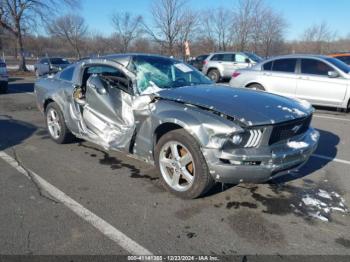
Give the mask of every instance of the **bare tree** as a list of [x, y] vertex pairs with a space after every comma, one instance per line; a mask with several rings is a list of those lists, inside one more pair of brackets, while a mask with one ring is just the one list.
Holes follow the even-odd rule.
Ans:
[[185, 60], [186, 57], [185, 52], [185, 43], [190, 41], [190, 35], [193, 34], [197, 26], [198, 21], [196, 13], [190, 10], [189, 10], [184, 13], [182, 26], [179, 33], [178, 44], [179, 50]]
[[282, 42], [283, 42], [283, 38], [284, 32], [287, 27], [287, 24], [283, 16], [277, 13], [270, 9], [266, 9], [262, 14], [261, 19], [261, 30], [260, 37], [259, 41], [261, 45], [261, 54], [266, 57], [269, 57], [273, 52], [274, 47]]
[[1, 27], [11, 33], [15, 37], [18, 50], [20, 54], [19, 70], [23, 71], [27, 71], [24, 51], [23, 40], [23, 34], [25, 29], [30, 29], [39, 22], [46, 20], [48, 16], [52, 15], [54, 11], [57, 11], [56, 7], [58, 6], [62, 7], [62, 4], [67, 4], [71, 6], [76, 6], [79, 2], [79, 0], [11, 0], [0, 0], [0, 27]]
[[226, 51], [228, 47], [232, 41], [232, 12], [226, 9], [222, 8], [217, 8], [219, 9], [208, 10], [204, 12], [201, 21], [201, 31], [207, 40], [215, 41], [216, 45], [216, 49]]
[[87, 33], [87, 28], [84, 18], [77, 15], [68, 14], [58, 18], [54, 21], [48, 26], [48, 30], [50, 34], [59, 37], [59, 38], [67, 40], [71, 47], [75, 50], [76, 56], [79, 60], [81, 57], [81, 50], [83, 39]]
[[104, 36], [98, 32], [94, 32], [90, 34], [88, 38], [85, 39], [87, 49], [90, 54], [97, 56], [104, 54], [110, 51], [111, 43], [110, 38]]
[[139, 15], [135, 16], [128, 12], [123, 12], [121, 13], [114, 13], [112, 16], [112, 23], [116, 32], [120, 37], [122, 41], [123, 47], [122, 52], [126, 52], [129, 48], [132, 41], [141, 35], [142, 31], [141, 29], [143, 17]]
[[323, 22], [319, 24], [315, 24], [306, 29], [303, 34], [302, 39], [305, 45], [306, 45], [307, 51], [317, 53], [324, 53], [329, 45], [330, 42], [334, 40], [336, 33], [331, 30], [326, 22]]
[[233, 24], [234, 30], [233, 30], [238, 51], [245, 51], [248, 46], [249, 42], [251, 41], [251, 37], [253, 33], [255, 18], [256, 14], [258, 14], [261, 7], [262, 1], [260, 0], [239, 0], [234, 12], [233, 17]]
[[155, 0], [153, 3], [151, 12], [153, 17], [153, 27], [151, 28], [145, 25], [146, 30], [151, 36], [155, 40], [159, 43], [166, 48], [168, 54], [175, 55], [175, 48], [176, 44], [179, 40], [180, 35], [183, 29], [186, 24], [186, 8], [184, 0]]

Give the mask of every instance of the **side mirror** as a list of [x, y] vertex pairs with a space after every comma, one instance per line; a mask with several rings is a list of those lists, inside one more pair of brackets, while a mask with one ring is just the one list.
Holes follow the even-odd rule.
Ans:
[[245, 58], [245, 63], [246, 63], [250, 64], [251, 62], [249, 58]]
[[339, 73], [336, 71], [328, 71], [328, 77], [331, 78], [335, 78], [339, 77]]
[[97, 75], [92, 75], [94, 76], [90, 76], [87, 82], [87, 88], [94, 89], [95, 89], [97, 93], [101, 95], [105, 95], [107, 92], [107, 91], [104, 86], [103, 82], [101, 80]]

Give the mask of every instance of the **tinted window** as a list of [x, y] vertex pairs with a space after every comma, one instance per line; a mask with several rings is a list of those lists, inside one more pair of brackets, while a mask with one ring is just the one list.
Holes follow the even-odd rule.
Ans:
[[223, 61], [231, 62], [235, 61], [235, 54], [223, 54], [222, 62]]
[[335, 71], [330, 66], [321, 61], [314, 59], [302, 59], [301, 62], [301, 73], [305, 74], [322, 75], [327, 76], [329, 71]]
[[348, 65], [350, 65], [350, 56], [338, 56], [340, 57], [335, 57]]
[[209, 60], [214, 61], [222, 61], [222, 56], [223, 58], [222, 54], [215, 54], [217, 55], [213, 55], [213, 57]]
[[266, 63], [263, 65], [263, 70], [267, 71], [271, 71], [272, 67], [273, 61]]
[[218, 54], [214, 55], [211, 59], [211, 61], [224, 61], [231, 62], [235, 61], [235, 54]]
[[291, 73], [295, 72], [296, 61], [298, 60], [294, 59], [278, 59], [280, 60], [275, 60], [273, 63], [273, 71], [283, 72], [287, 72]]
[[64, 70], [60, 73], [59, 78], [66, 81], [72, 81], [74, 70], [74, 68], [76, 67], [73, 66], [69, 67]]

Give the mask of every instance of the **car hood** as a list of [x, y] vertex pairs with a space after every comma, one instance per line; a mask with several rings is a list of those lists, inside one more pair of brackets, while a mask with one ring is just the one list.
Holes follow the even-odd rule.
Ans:
[[197, 106], [225, 114], [231, 117], [247, 126], [264, 125], [268, 125], [305, 117], [313, 113], [313, 109], [308, 102], [300, 101], [265, 92], [241, 88], [233, 88], [221, 85], [202, 85], [198, 86], [191, 86], [161, 90], [155, 95], [160, 98]]

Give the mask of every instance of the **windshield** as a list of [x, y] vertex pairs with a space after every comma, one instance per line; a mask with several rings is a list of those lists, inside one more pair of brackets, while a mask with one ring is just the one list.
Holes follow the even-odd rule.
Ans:
[[197, 70], [190, 66], [175, 60], [163, 57], [147, 56], [135, 56], [131, 65], [131, 70], [137, 75], [137, 86], [140, 93], [154, 93], [160, 89], [175, 88], [185, 86], [189, 86], [206, 84], [210, 84], [214, 83]]
[[250, 58], [252, 60], [257, 63], [261, 62], [263, 59], [257, 55], [253, 53], [245, 52], [243, 53]]
[[350, 67], [346, 64], [338, 59], [329, 57], [330, 58], [325, 58], [325, 60], [329, 62], [345, 73], [349, 73], [350, 71]]
[[68, 60], [61, 58], [50, 58], [50, 63], [53, 64], [69, 64]]

